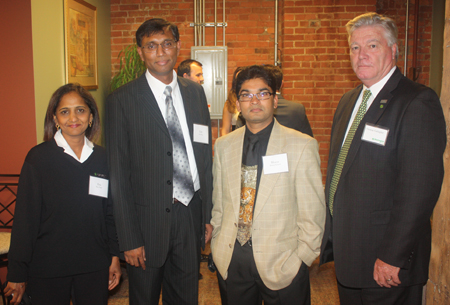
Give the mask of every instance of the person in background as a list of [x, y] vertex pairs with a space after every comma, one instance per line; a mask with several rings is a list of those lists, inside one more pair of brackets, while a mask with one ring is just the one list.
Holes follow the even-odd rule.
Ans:
[[446, 144], [446, 126], [439, 98], [433, 90], [404, 77], [396, 64], [398, 57], [397, 27], [393, 20], [375, 13], [366, 13], [346, 23], [350, 51], [350, 59], [353, 70], [362, 83], [342, 97], [337, 107], [333, 121], [326, 181], [326, 193], [328, 209], [326, 227], [321, 250], [321, 264], [334, 260], [340, 301], [344, 305], [372, 304], [421, 305], [423, 286], [427, 281], [431, 246], [431, 231], [430, 218], [440, 193], [444, 173], [443, 154]]
[[229, 90], [227, 99], [224, 105], [223, 111], [222, 122], [221, 135], [223, 136], [227, 134], [236, 129], [236, 124], [239, 119], [240, 121], [239, 115], [239, 111], [237, 110], [236, 103], [237, 99], [234, 90], [235, 83], [236, 77], [239, 73], [244, 67], [237, 67], [233, 74], [233, 77], [231, 89]]
[[8, 256], [8, 284], [5, 290], [5, 296], [12, 296], [11, 304], [19, 304], [25, 291], [32, 300], [33, 305], [52, 304], [69, 305], [72, 294], [73, 302], [80, 305], [97, 304], [107, 304], [108, 292], [118, 285], [121, 275], [118, 246], [108, 183], [109, 176], [105, 149], [91, 142], [100, 132], [100, 122], [97, 106], [91, 94], [79, 84], [67, 84], [55, 91], [50, 100], [45, 119], [45, 129], [44, 142], [31, 149], [26, 158], [21, 172], [17, 196], [10, 248]]
[[257, 305], [262, 298], [266, 305], [285, 305], [310, 304], [310, 285], [308, 268], [319, 254], [326, 212], [319, 153], [317, 141], [312, 137], [281, 125], [273, 118], [273, 113], [277, 106], [276, 81], [273, 75], [264, 67], [256, 65], [248, 67], [241, 71], [237, 77], [235, 90], [238, 100], [237, 106], [246, 120], [246, 126], [216, 140], [213, 173], [214, 178], [212, 219], [213, 231], [211, 246], [214, 262], [217, 268], [222, 301], [226, 305]]
[[282, 89], [284, 83], [282, 70], [279, 66], [269, 65], [263, 65], [267, 70], [274, 75], [277, 83], [277, 89], [278, 105], [274, 112], [274, 116], [281, 125], [291, 128], [306, 134], [313, 137], [313, 133], [308, 119], [306, 115], [305, 107], [302, 104], [293, 102], [285, 99], [280, 93], [281, 87]]
[[125, 256], [129, 278], [129, 304], [158, 304], [162, 290], [163, 304], [197, 304], [200, 248], [209, 241], [212, 231], [210, 223], [212, 204], [212, 144], [210, 115], [203, 87], [199, 84], [178, 76], [173, 69], [181, 48], [178, 26], [163, 19], [155, 18], [144, 21], [136, 32], [137, 50], [147, 69], [140, 77], [116, 90], [107, 98], [105, 133], [111, 175], [112, 195], [120, 247]]
[[177, 75], [180, 77], [183, 77], [191, 80], [201, 85], [203, 84], [204, 80], [203, 75], [202, 64], [199, 62], [195, 60], [192, 59], [188, 59], [183, 61], [179, 64], [177, 71]]

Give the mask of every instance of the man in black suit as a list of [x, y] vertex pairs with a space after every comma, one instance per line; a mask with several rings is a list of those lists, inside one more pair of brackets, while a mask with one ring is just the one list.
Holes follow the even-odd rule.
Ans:
[[210, 118], [205, 95], [201, 86], [187, 79], [177, 77], [174, 69], [180, 49], [178, 27], [162, 19], [151, 19], [144, 22], [136, 32], [137, 51], [148, 69], [142, 76], [117, 90], [108, 97], [106, 107], [106, 140], [110, 170], [112, 197], [120, 247], [127, 263], [130, 285], [130, 304], [158, 304], [162, 284], [163, 304], [198, 304], [198, 258], [200, 254], [200, 246], [210, 239], [212, 228], [209, 222], [211, 217], [212, 157]]
[[284, 99], [280, 93], [280, 91], [284, 83], [283, 78], [283, 74], [281, 68], [277, 66], [271, 65], [265, 65], [264, 67], [273, 74], [276, 79], [277, 84], [277, 88], [278, 106], [274, 112], [274, 116], [277, 120], [282, 125], [296, 130], [309, 135], [313, 138], [313, 133], [310, 124], [306, 115], [305, 107], [301, 104], [297, 103]]
[[321, 250], [321, 264], [334, 259], [341, 304], [406, 304], [410, 305], [421, 304], [423, 285], [427, 282], [431, 243], [430, 217], [439, 195], [443, 177], [443, 153], [446, 145], [445, 122], [438, 96], [429, 88], [411, 81], [402, 75], [395, 62], [398, 58], [397, 27], [391, 19], [374, 13], [367, 13], [352, 20], [346, 25], [349, 36], [350, 56], [353, 71], [363, 83], [342, 97], [335, 114], [332, 127], [326, 186], [326, 193], [328, 209], [326, 227]]

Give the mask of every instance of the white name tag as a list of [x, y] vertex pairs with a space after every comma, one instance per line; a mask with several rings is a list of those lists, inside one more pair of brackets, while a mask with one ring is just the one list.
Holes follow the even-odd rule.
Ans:
[[90, 175], [89, 186], [89, 195], [100, 196], [98, 197], [108, 198], [108, 186], [109, 182], [107, 179], [91, 176]]
[[367, 123], [366, 123], [361, 139], [364, 141], [383, 146], [385, 146], [386, 141], [389, 131], [389, 129], [375, 125]]
[[288, 172], [288, 165], [287, 154], [285, 153], [283, 154], [274, 155], [268, 156], [263, 156], [263, 167], [264, 173], [265, 175], [270, 174], [280, 173], [284, 172]]
[[197, 124], [193, 124], [193, 141], [199, 143], [207, 144], [209, 143], [209, 139], [208, 126], [204, 125]]

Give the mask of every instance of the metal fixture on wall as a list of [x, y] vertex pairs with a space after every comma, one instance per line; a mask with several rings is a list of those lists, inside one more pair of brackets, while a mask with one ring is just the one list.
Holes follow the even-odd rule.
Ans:
[[413, 55], [412, 66], [410, 69], [410, 79], [414, 81], [418, 80], [419, 69], [417, 66], [417, 55], [418, 49], [417, 51], [418, 45], [418, 34], [419, 14], [419, 0], [415, 0], [414, 17], [414, 26], [413, 47]]
[[407, 63], [408, 45], [408, 36], [409, 18], [409, 0], [407, 0], [406, 3], [406, 21], [405, 30], [406, 28], [405, 35], [405, 46], [404, 65], [404, 75], [406, 78], [407, 72]]
[[408, 41], [409, 19], [409, 5], [411, 1], [407, 0], [406, 5], [406, 9], [405, 42], [404, 68], [404, 75], [408, 77], [412, 80], [415, 81], [418, 79], [420, 70], [417, 66], [418, 41], [418, 36], [419, 14], [419, 0], [415, 0], [414, 7], [414, 26], [413, 39], [412, 62], [408, 72], [407, 62], [408, 60]]
[[[213, 119], [218, 119], [222, 118], [222, 110], [227, 97], [228, 90], [227, 73], [228, 68], [227, 57], [228, 51], [225, 42], [225, 29], [227, 25], [225, 21], [225, 0], [223, 0], [223, 14], [221, 23], [217, 23], [217, 0], [214, 0], [214, 23], [206, 23], [205, 0], [194, 0], [194, 22], [189, 25], [194, 28], [194, 45], [191, 49], [191, 58], [197, 60], [202, 63], [203, 67], [204, 82], [203, 85], [207, 99], [211, 117]], [[206, 27], [214, 27], [214, 46], [206, 46]], [[217, 27], [222, 27], [223, 37], [223, 46], [217, 46]]]
[[205, 0], [194, 0], [194, 23], [190, 23], [190, 27], [194, 27], [194, 46], [205, 46], [206, 43], [205, 40], [206, 27], [214, 27], [214, 46], [217, 46], [217, 27], [222, 27], [223, 35], [223, 46], [225, 46], [225, 31], [227, 24], [225, 21], [225, 0], [223, 0], [223, 11], [222, 22], [220, 23], [217, 22], [217, 0], [214, 1], [214, 23], [207, 23], [205, 17]]
[[[275, 5], [274, 12], [275, 10], [274, 17], [274, 36], [275, 34], [274, 40], [275, 44], [274, 45], [274, 64], [275, 66], [279, 66], [281, 69], [281, 60], [278, 59], [278, 0], [275, 0]], [[281, 54], [281, 49], [280, 52]]]

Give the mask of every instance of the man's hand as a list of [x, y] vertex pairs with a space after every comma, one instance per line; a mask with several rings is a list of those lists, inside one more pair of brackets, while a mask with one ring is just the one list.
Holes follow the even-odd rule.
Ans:
[[119, 284], [120, 278], [122, 274], [120, 266], [120, 262], [118, 257], [114, 256], [113, 258], [112, 256], [112, 261], [110, 266], [109, 269], [109, 280], [108, 289], [111, 290], [113, 289]]
[[11, 305], [20, 304], [21, 300], [26, 288], [26, 284], [25, 282], [19, 283], [8, 282], [8, 283], [4, 290], [5, 296], [7, 297], [11, 295], [12, 296], [12, 300], [10, 302]]
[[377, 259], [374, 266], [374, 279], [380, 287], [385, 287], [390, 288], [393, 286], [397, 286], [402, 283], [401, 282], [398, 276], [400, 268], [388, 264], [384, 262], [379, 259]]
[[210, 224], [205, 224], [205, 244], [209, 242], [210, 241], [212, 236], [213, 226]]
[[145, 256], [145, 252], [144, 245], [140, 247], [132, 250], [126, 251], [124, 253], [125, 259], [127, 263], [131, 265], [136, 267], [140, 267], [144, 270], [146, 269], [145, 262], [146, 260]]

